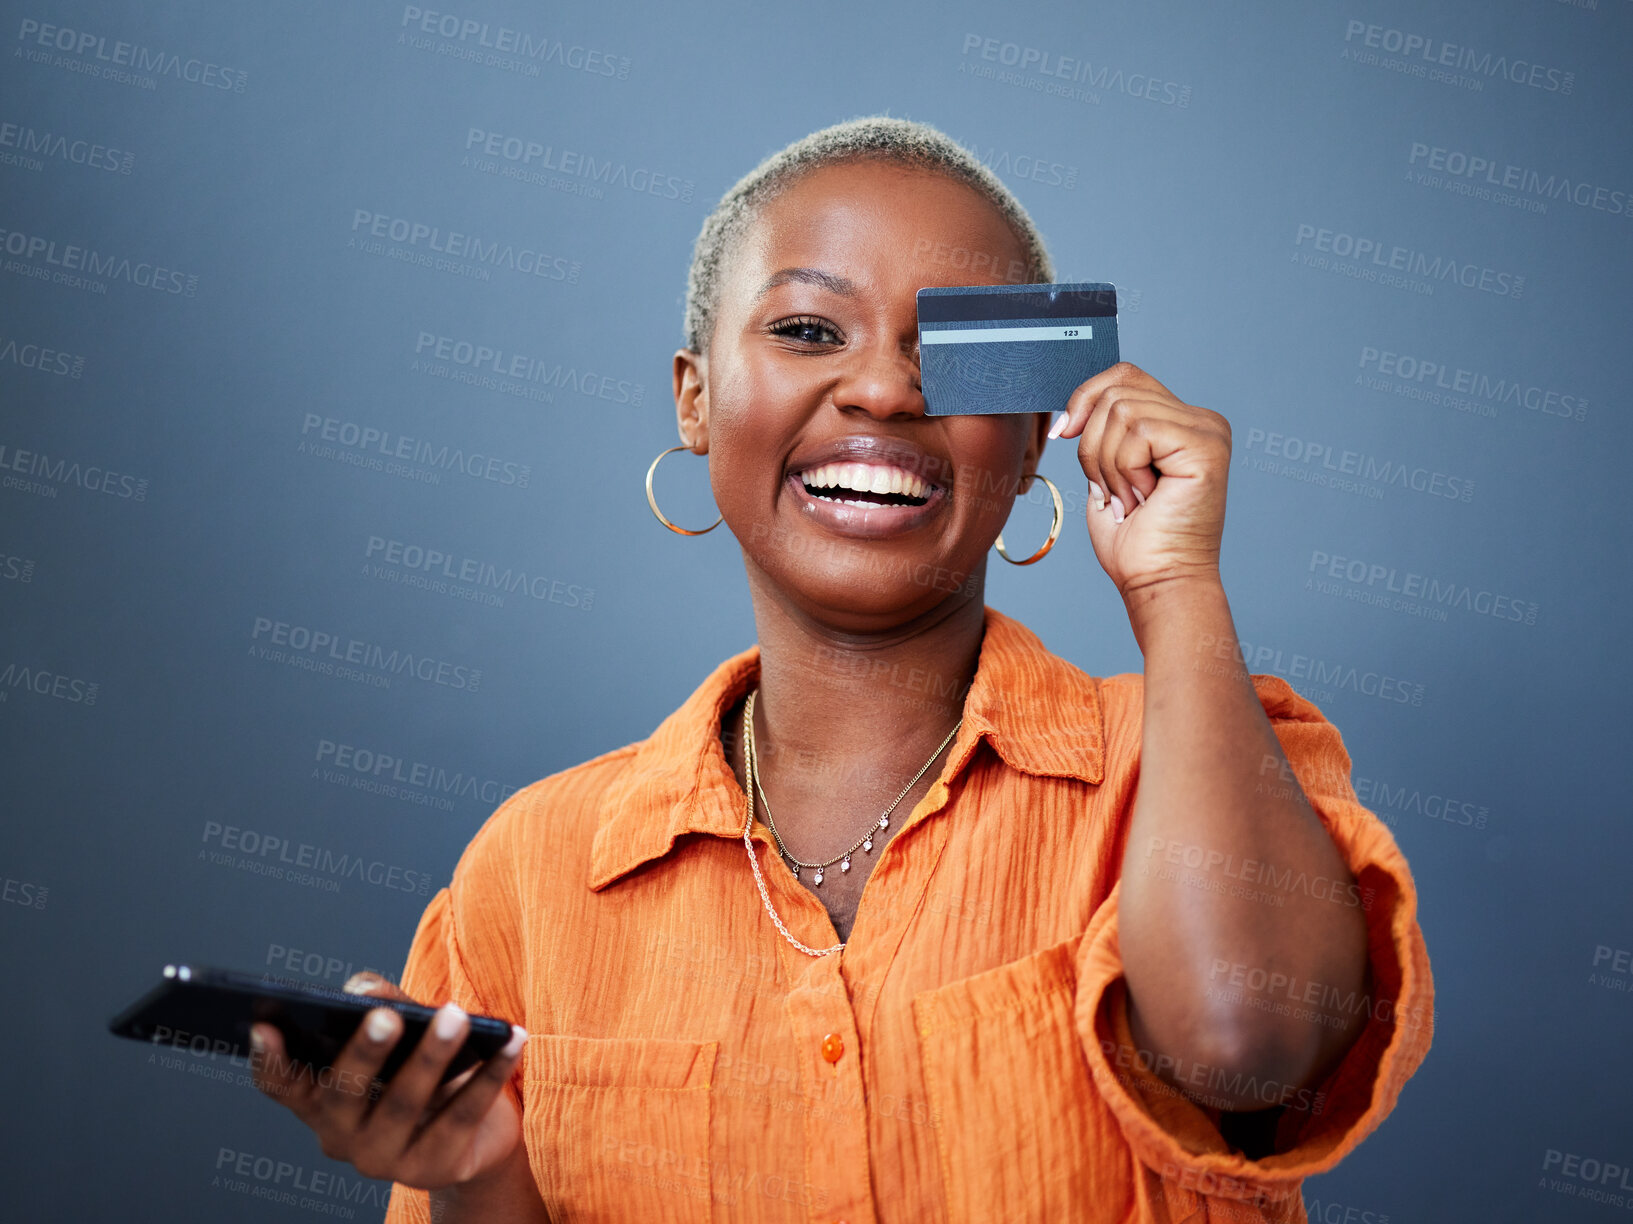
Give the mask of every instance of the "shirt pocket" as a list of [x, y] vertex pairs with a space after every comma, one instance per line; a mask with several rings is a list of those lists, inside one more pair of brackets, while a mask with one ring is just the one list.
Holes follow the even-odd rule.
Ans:
[[1004, 1220], [1120, 1224], [1134, 1205], [1131, 1157], [1122, 1144], [1115, 1120], [1093, 1083], [1074, 1020], [1076, 986], [1075, 957], [1081, 936], [1020, 959], [916, 995], [913, 1004], [927, 1093], [935, 1119], [948, 1222]]
[[615, 1039], [543, 1034], [529, 1036], [523, 1077], [524, 1133], [533, 1174], [553, 1218], [580, 1221], [674, 1220], [689, 1224], [706, 1224], [711, 1218], [711, 1182], [708, 1163], [712, 1080], [718, 1044], [664, 1039]]

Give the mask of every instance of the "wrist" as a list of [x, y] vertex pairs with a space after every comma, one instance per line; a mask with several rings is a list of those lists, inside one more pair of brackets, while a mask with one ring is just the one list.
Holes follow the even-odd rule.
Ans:
[[524, 1141], [519, 1136], [516, 1144], [503, 1159], [476, 1176], [430, 1192], [433, 1220], [446, 1224], [465, 1219], [491, 1224], [509, 1224], [513, 1221], [531, 1221], [545, 1218], [539, 1210], [537, 1187], [533, 1178]]
[[[469, 1199], [483, 1200], [496, 1193], [502, 1198], [509, 1188], [532, 1182], [528, 1151], [521, 1127], [521, 1117], [508, 1086], [500, 1090], [500, 1101], [504, 1101], [515, 1116], [516, 1126], [513, 1140], [503, 1155], [472, 1175], [450, 1183], [438, 1192], [454, 1200], [463, 1201]], [[497, 1100], [491, 1108], [496, 1109], [500, 1106]]]
[[1123, 601], [1137, 642], [1143, 652], [1148, 653], [1151, 645], [1167, 631], [1216, 634], [1221, 620], [1228, 626], [1230, 622], [1228, 601], [1217, 569], [1168, 576], [1140, 583], [1122, 592]]

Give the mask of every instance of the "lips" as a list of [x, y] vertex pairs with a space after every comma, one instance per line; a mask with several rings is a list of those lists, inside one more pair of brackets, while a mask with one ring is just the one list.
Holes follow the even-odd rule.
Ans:
[[951, 465], [910, 442], [873, 435], [852, 435], [838, 438], [794, 456], [785, 482], [803, 511], [836, 533], [873, 539], [912, 529], [937, 514], [948, 498], [944, 474]]

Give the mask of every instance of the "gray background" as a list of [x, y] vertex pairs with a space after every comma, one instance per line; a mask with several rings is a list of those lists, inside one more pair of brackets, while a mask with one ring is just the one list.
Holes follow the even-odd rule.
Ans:
[[[1049, 239], [1061, 279], [1116, 282], [1124, 353], [1187, 399], [1225, 413], [1237, 437], [1224, 560], [1237, 626], [1258, 670], [1289, 675], [1343, 730], [1361, 796], [1393, 826], [1416, 875], [1439, 1001], [1434, 1048], [1384, 1128], [1305, 1194], [1323, 1220], [1606, 1220], [1626, 1214], [1562, 1171], [1567, 1155], [1633, 1168], [1628, 1047], [1633, 896], [1628, 884], [1625, 420], [1633, 192], [1628, 1], [1473, 3], [712, 5], [689, 15], [625, 3], [563, 9], [475, 0], [435, 11], [561, 43], [586, 70], [548, 59], [519, 70], [453, 56], [474, 42], [424, 33], [393, 4], [131, 5], [6, 2], [0, 125], [0, 704], [3, 765], [4, 1213], [9, 1219], [305, 1219], [311, 1208], [257, 1198], [276, 1178], [221, 1179], [221, 1150], [345, 1177], [296, 1120], [253, 1095], [239, 1068], [179, 1058], [159, 1063], [103, 1026], [169, 959], [188, 958], [334, 983], [359, 966], [398, 971], [418, 916], [481, 821], [510, 789], [645, 735], [753, 631], [738, 549], [726, 532], [686, 540], [658, 527], [639, 489], [647, 462], [676, 439], [668, 381], [691, 245], [711, 203], [764, 154], [827, 123], [877, 111], [929, 121], [971, 146], [1017, 191]], [[1024, 571], [992, 562], [988, 599], [1091, 673], [1139, 670], [1139, 652], [1081, 525], [1086, 484], [1070, 447], [1055, 445], [1042, 466], [1068, 492], [1072, 519], [1052, 556]], [[360, 244], [359, 210], [545, 253], [548, 277], [489, 267], [487, 280], [392, 258], [426, 243]], [[362, 680], [279, 662], [264, 620], [431, 660], [450, 684], [362, 667]], [[583, 174], [520, 182], [466, 163], [473, 127], [611, 162], [620, 181], [586, 192]], [[407, 583], [374, 538], [543, 578], [494, 605]], [[498, 459], [497, 479], [413, 462], [396, 474], [308, 424], [312, 418]], [[1485, 274], [1495, 292], [1420, 273], [1403, 285], [1335, 269], [1322, 230]], [[472, 386], [454, 362], [423, 364], [422, 334], [523, 355], [557, 381]], [[1509, 201], [1436, 186], [1416, 145], [1515, 169]], [[700, 463], [676, 454], [659, 473], [664, 509], [682, 524], [713, 518]], [[1393, 568], [1469, 591], [1437, 615], [1366, 601]], [[1476, 393], [1435, 403], [1373, 351], [1467, 371]], [[229, 827], [313, 850], [328, 870], [278, 879]], [[108, 75], [121, 39], [207, 82], [164, 71]], [[1347, 452], [1369, 456], [1374, 478], [1348, 487], [1309, 479]], [[96, 250], [104, 274], [53, 282], [67, 245]], [[1048, 90], [1043, 55], [1084, 64], [1078, 97]], [[1049, 521], [1039, 490], [1010, 519], [1017, 549]], [[339, 1182], [358, 1219], [384, 1209], [383, 1185]], [[396, 792], [355, 786], [380, 780], [356, 749], [404, 762]], [[1436, 80], [1422, 45], [1474, 63]], [[1368, 676], [1389, 678], [1407, 702], [1370, 695]], [[1536, 85], [1507, 79], [1509, 61], [1539, 65]], [[182, 293], [135, 284], [156, 264]]]

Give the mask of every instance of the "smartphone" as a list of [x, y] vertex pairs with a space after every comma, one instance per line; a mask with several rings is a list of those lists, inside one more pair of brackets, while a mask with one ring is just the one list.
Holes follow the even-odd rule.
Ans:
[[[166, 964], [160, 983], [108, 1022], [113, 1034], [194, 1053], [248, 1058], [252, 1052], [248, 1034], [251, 1024], [265, 1021], [280, 1030], [288, 1056], [319, 1070], [330, 1067], [370, 1009], [386, 1006], [400, 1013], [404, 1029], [375, 1078], [383, 1083], [389, 1081], [416, 1047], [437, 1009], [412, 1002], [349, 994], [338, 989], [288, 982], [243, 972], [185, 964]], [[511, 1039], [511, 1024], [498, 1018], [474, 1015], [469, 1018], [467, 1037], [442, 1074], [444, 1082], [497, 1053]]]

